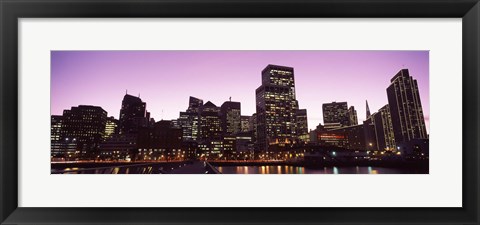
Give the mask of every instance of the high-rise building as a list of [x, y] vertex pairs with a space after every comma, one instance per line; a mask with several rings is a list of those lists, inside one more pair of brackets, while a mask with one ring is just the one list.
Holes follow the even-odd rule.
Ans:
[[62, 126], [63, 116], [59, 115], [52, 115], [51, 118], [51, 140], [52, 142], [59, 141], [61, 138], [61, 134]]
[[199, 140], [200, 130], [199, 123], [200, 125], [200, 111], [203, 104], [203, 100], [190, 96], [189, 101], [189, 105], [188, 109], [184, 112], [180, 112], [180, 116], [178, 120], [178, 124], [182, 129], [182, 139], [185, 141], [195, 141]]
[[378, 150], [395, 150], [396, 145], [395, 140], [392, 123], [389, 105], [385, 105], [377, 112], [371, 115], [375, 129], [376, 138]]
[[348, 108], [349, 116], [349, 120], [350, 126], [358, 125], [357, 111], [355, 110], [354, 106], [350, 106], [349, 110]]
[[222, 130], [220, 113], [220, 109], [216, 105], [209, 101], [203, 105], [201, 109], [200, 116], [200, 136], [202, 140], [222, 139]]
[[138, 97], [133, 96], [126, 94], [123, 99], [121, 108], [120, 112], [119, 123], [119, 133], [121, 134], [134, 133], [138, 133], [139, 128], [147, 126], [149, 121], [148, 121], [146, 113], [146, 103], [144, 102]]
[[368, 103], [367, 99], [366, 101], [366, 119], [368, 119], [371, 115]]
[[293, 143], [296, 138], [296, 113], [298, 108], [298, 104], [295, 95], [294, 70], [292, 67], [273, 65], [268, 65], [262, 72], [262, 85], [256, 89], [257, 137], [257, 142], [259, 150], [268, 150], [269, 146], [273, 145], [284, 146]]
[[[324, 124], [326, 128], [330, 129], [334, 129], [345, 126], [349, 126], [350, 124], [350, 118], [349, 113], [348, 106], [347, 102], [333, 102], [331, 103], [325, 103], [322, 105], [323, 115]], [[335, 127], [330, 125], [335, 124]]]
[[391, 80], [391, 85], [387, 88], [388, 106], [389, 104], [394, 135], [396, 143], [406, 142], [415, 139], [424, 139], [428, 138], [426, 130], [425, 122], [417, 81], [413, 77], [409, 75], [409, 69], [401, 69]]
[[298, 109], [296, 115], [297, 129], [296, 133], [298, 138], [301, 142], [305, 143], [309, 142], [309, 133], [308, 129], [307, 110], [305, 109]]
[[106, 123], [104, 135], [104, 140], [105, 140], [111, 137], [115, 134], [118, 133], [117, 126], [118, 128], [118, 120], [117, 120], [112, 116], [107, 118]]
[[226, 135], [233, 135], [240, 132], [241, 130], [241, 106], [240, 102], [227, 101], [222, 104], [220, 108], [220, 111], [222, 126], [223, 133]]
[[257, 114], [255, 113], [253, 113], [249, 120], [249, 131], [253, 132], [252, 138], [252, 142], [255, 143], [257, 142]]
[[250, 131], [251, 124], [250, 126], [250, 124], [251, 116], [243, 116], [242, 114], [241, 119], [241, 132], [246, 132]]
[[107, 118], [107, 112], [100, 107], [96, 106], [81, 105], [77, 107], [73, 107], [69, 110], [64, 110], [63, 115], [61, 138], [67, 141], [74, 139], [78, 147], [82, 154], [97, 148], [99, 143], [101, 142], [104, 136], [105, 129]]

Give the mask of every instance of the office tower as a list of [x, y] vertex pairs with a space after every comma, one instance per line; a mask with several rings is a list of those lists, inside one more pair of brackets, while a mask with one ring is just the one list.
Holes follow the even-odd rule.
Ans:
[[366, 119], [368, 119], [371, 115], [368, 103], [367, 99], [366, 101]]
[[67, 141], [70, 140], [75, 140], [78, 148], [82, 153], [86, 153], [91, 150], [95, 149], [102, 140], [104, 136], [105, 129], [107, 118], [107, 112], [100, 107], [94, 106], [81, 105], [77, 107], [73, 107], [69, 110], [64, 110], [63, 115], [62, 129], [61, 134], [62, 132], [61, 138]]
[[111, 137], [119, 131], [117, 130], [118, 124], [118, 120], [117, 120], [112, 116], [107, 118], [106, 123], [104, 135], [104, 140], [105, 140]]
[[139, 128], [142, 127], [147, 126], [148, 122], [146, 115], [146, 103], [144, 102], [138, 97], [133, 96], [126, 94], [123, 99], [121, 108], [120, 112], [119, 123], [119, 130], [120, 134], [137, 133]]
[[241, 119], [241, 132], [246, 132], [250, 131], [250, 127], [251, 127], [250, 123], [251, 119], [251, 116], [243, 116], [242, 114]]
[[240, 102], [236, 102], [228, 101], [222, 104], [220, 108], [220, 112], [222, 125], [222, 128], [224, 135], [230, 136], [240, 132], [241, 130], [241, 106]]
[[377, 112], [371, 115], [375, 129], [377, 144], [379, 150], [385, 150], [390, 151], [395, 150], [396, 145], [394, 135], [390, 111], [390, 107], [387, 105], [385, 105]]
[[182, 139], [185, 141], [195, 141], [199, 140], [200, 131], [199, 123], [200, 125], [200, 110], [203, 105], [203, 100], [190, 96], [189, 101], [189, 105], [188, 109], [184, 112], [180, 112], [180, 116], [178, 120], [178, 124], [182, 129]]
[[52, 142], [59, 141], [61, 138], [61, 132], [63, 117], [60, 115], [52, 115], [51, 118], [51, 140]]
[[153, 127], [147, 127], [139, 129], [138, 140], [138, 144], [139, 154], [138, 158], [142, 160], [164, 160], [185, 159], [185, 151], [182, 150], [182, 129], [174, 127], [174, 124], [169, 120], [162, 120], [155, 123]]
[[204, 104], [201, 108], [200, 117], [200, 135], [202, 140], [222, 139], [222, 129], [221, 124], [220, 109], [216, 105], [209, 101], [208, 102]]
[[350, 126], [357, 125], [358, 125], [357, 111], [355, 110], [354, 106], [351, 106], [348, 110], [349, 116], [349, 120]]
[[425, 123], [418, 87], [417, 82], [409, 73], [408, 69], [402, 69], [391, 79], [391, 83], [387, 90], [388, 104], [390, 108], [391, 117], [396, 144], [414, 139], [424, 139], [428, 138], [426, 130]]
[[349, 113], [348, 106], [347, 102], [334, 102], [330, 103], [325, 103], [322, 105], [323, 115], [324, 125], [326, 129], [334, 129], [345, 126], [349, 126], [350, 124], [350, 118]]
[[298, 138], [301, 142], [306, 143], [309, 141], [308, 123], [307, 116], [307, 110], [305, 109], [298, 109], [296, 115], [297, 129], [296, 133]]
[[256, 89], [257, 137], [257, 142], [259, 150], [263, 151], [268, 150], [270, 145], [284, 146], [292, 143], [296, 137], [296, 112], [298, 108], [298, 104], [295, 95], [294, 70], [292, 67], [269, 65], [262, 71], [262, 85]]

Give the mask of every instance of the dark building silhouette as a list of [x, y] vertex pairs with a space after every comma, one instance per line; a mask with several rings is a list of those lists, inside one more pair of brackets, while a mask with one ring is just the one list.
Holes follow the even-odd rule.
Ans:
[[392, 124], [392, 123], [389, 105], [385, 105], [377, 112], [371, 115], [375, 129], [376, 138], [378, 150], [382, 150], [393, 151], [395, 150], [396, 144]]
[[333, 102], [331, 103], [324, 103], [322, 106], [323, 114], [323, 118], [324, 124], [327, 129], [334, 129], [345, 126], [349, 126], [350, 124], [350, 117], [347, 102]]
[[262, 85], [256, 89], [257, 137], [257, 142], [259, 150], [267, 150], [272, 145], [274, 145], [282, 147], [293, 143], [297, 137], [296, 132], [296, 113], [298, 108], [298, 104], [295, 95], [294, 69], [291, 67], [272, 65], [268, 65], [262, 72]]
[[154, 127], [147, 127], [139, 129], [138, 140], [138, 148], [139, 150], [138, 159], [143, 160], [161, 160], [184, 159], [186, 152], [182, 148], [182, 129], [173, 127], [172, 121], [166, 120], [162, 120], [155, 123]]
[[121, 108], [120, 112], [119, 123], [119, 134], [137, 133], [140, 127], [144, 127], [148, 125], [148, 119], [146, 113], [146, 103], [144, 102], [138, 97], [133, 96], [126, 94], [123, 99]]
[[349, 122], [350, 126], [357, 125], [358, 125], [357, 111], [355, 110], [354, 106], [350, 106], [349, 110], [348, 108], [349, 116]]
[[376, 136], [375, 129], [375, 125], [373, 119], [370, 114], [370, 116], [363, 122], [364, 133], [365, 137], [365, 144], [366, 150], [373, 151], [379, 150], [378, 149]]
[[200, 139], [200, 112], [203, 105], [203, 100], [190, 96], [189, 101], [189, 105], [188, 109], [184, 112], [180, 112], [180, 116], [177, 122], [182, 129], [182, 139], [185, 141], [196, 141]]
[[391, 79], [391, 83], [387, 90], [388, 103], [390, 110], [395, 140], [398, 143], [409, 141], [413, 139], [424, 139], [428, 138], [425, 123], [417, 82], [409, 73], [408, 69], [402, 69]]
[[[253, 143], [257, 143], [257, 114], [255, 113], [253, 113], [249, 120], [249, 131], [253, 132], [252, 139], [252, 141]], [[258, 148], [258, 145], [257, 146]]]
[[220, 108], [220, 112], [222, 125], [222, 128], [224, 135], [230, 136], [240, 132], [241, 130], [241, 106], [240, 102], [236, 102], [228, 101], [222, 104]]
[[307, 143], [309, 140], [308, 122], [307, 117], [307, 110], [305, 109], [298, 109], [296, 113], [297, 130], [296, 133], [299, 140], [303, 143]]
[[97, 149], [99, 143], [103, 140], [107, 118], [107, 112], [100, 107], [94, 106], [81, 105], [77, 107], [73, 107], [69, 110], [64, 110], [63, 115], [63, 119], [61, 133], [62, 133], [61, 138], [67, 141], [72, 140], [76, 140], [77, 148], [81, 154], [85, 154]]

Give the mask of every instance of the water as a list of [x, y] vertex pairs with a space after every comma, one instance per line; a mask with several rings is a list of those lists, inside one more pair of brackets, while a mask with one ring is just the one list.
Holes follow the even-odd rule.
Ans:
[[309, 168], [294, 166], [278, 165], [280, 166], [219, 166], [217, 167], [220, 172], [224, 174], [417, 174], [421, 173], [428, 174], [428, 171], [424, 171], [420, 169], [398, 168], [370, 167], [366, 166], [348, 167], [339, 167]]
[[[274, 166], [217, 166], [217, 169], [223, 174], [428, 174], [428, 170], [415, 168], [395, 168], [375, 167], [365, 166], [339, 167], [307, 168], [298, 166], [276, 165]], [[166, 165], [162, 164], [156, 164], [120, 166], [85, 168], [69, 167], [62, 169], [52, 169], [52, 173], [77, 174], [150, 174], [173, 173], [177, 173], [181, 170], [186, 170], [181, 173], [188, 174], [203, 174], [206, 172], [202, 169], [194, 168], [189, 164], [185, 164], [170, 164]]]

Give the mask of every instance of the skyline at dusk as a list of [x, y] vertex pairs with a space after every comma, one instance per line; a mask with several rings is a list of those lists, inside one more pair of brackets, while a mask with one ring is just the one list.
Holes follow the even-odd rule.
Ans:
[[160, 51], [51, 51], [51, 115], [61, 115], [64, 110], [79, 105], [90, 105], [99, 106], [108, 112], [108, 116], [113, 116], [118, 119], [123, 97], [127, 89], [129, 94], [140, 97], [146, 103], [146, 107], [156, 121], [177, 119], [180, 113], [188, 107], [189, 95], [211, 102], [219, 106], [231, 97], [232, 101], [241, 102], [241, 115], [250, 115], [255, 114], [255, 89], [261, 85], [261, 72], [268, 63], [293, 67], [295, 72], [295, 91], [300, 108], [308, 110], [308, 127], [313, 130], [319, 123], [323, 124], [322, 103], [346, 102], [357, 110], [359, 124], [366, 119], [365, 101], [367, 99], [371, 113], [375, 112], [388, 103], [386, 89], [390, 84], [390, 80], [400, 69], [407, 68], [418, 84], [425, 117], [427, 132], [429, 131], [429, 51], [262, 51], [256, 50], [246, 51]]

